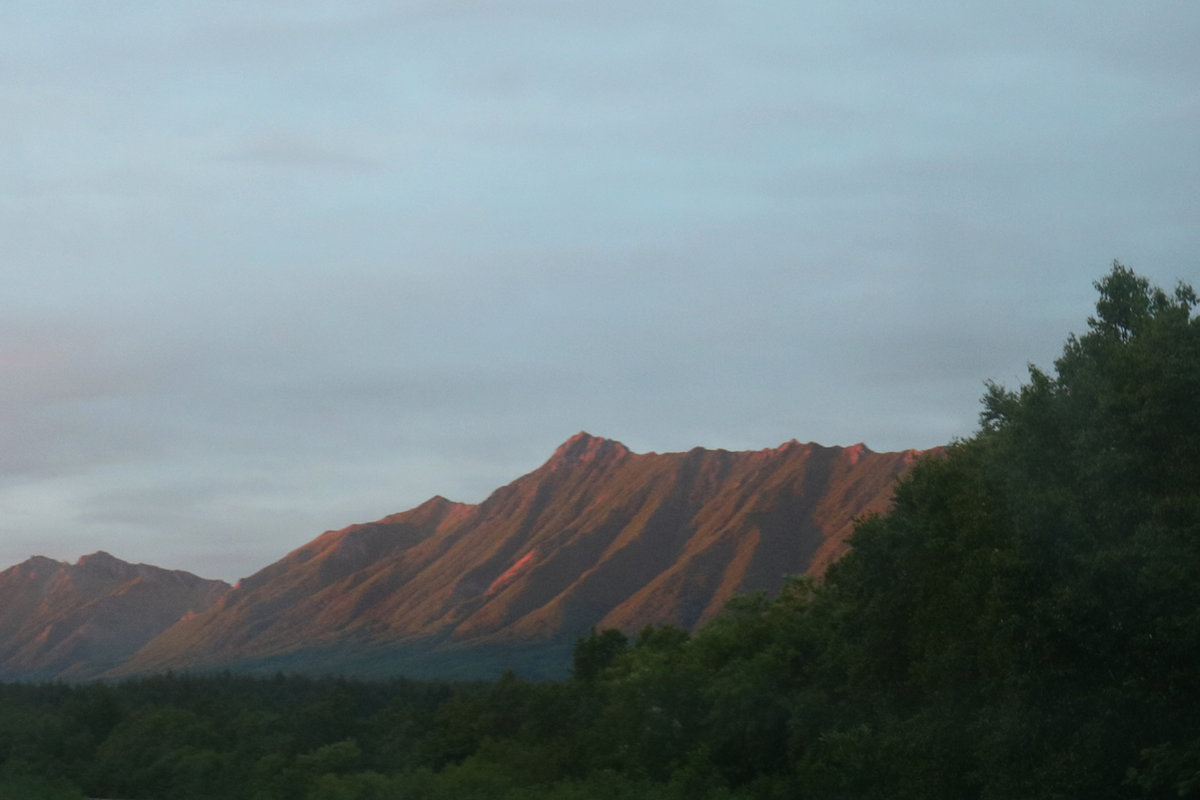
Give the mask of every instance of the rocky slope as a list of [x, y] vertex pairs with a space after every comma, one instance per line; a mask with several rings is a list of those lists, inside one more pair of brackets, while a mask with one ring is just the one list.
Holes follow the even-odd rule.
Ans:
[[788, 573], [818, 572], [844, 551], [854, 517], [886, 509], [896, 477], [911, 465], [917, 452], [875, 453], [861, 445], [845, 448], [790, 442], [776, 449], [748, 452], [695, 449], [685, 453], [634, 454], [620, 443], [582, 433], [565, 442], [542, 467], [498, 490], [479, 505], [462, 505], [437, 497], [414, 509], [371, 523], [328, 532], [238, 584], [208, 610], [181, 620], [145, 646], [113, 677], [172, 668], [329, 671], [368, 675], [392, 674], [486, 676], [509, 664], [532, 676], [559, 674], [568, 666], [570, 644], [592, 626], [617, 627], [632, 632], [649, 623], [669, 623], [692, 629], [714, 616], [734, 593], [777, 590]]
[[0, 572], [0, 680], [90, 679], [127, 660], [135, 651], [187, 614], [206, 610], [230, 588], [226, 583], [141, 564], [130, 564], [101, 551], [82, 558], [74, 565], [37, 556]]

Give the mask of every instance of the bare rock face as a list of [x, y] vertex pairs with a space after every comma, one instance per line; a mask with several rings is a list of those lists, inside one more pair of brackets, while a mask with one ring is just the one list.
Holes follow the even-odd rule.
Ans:
[[0, 680], [86, 680], [126, 661], [133, 653], [185, 615], [206, 610], [230, 587], [224, 582], [199, 578], [189, 573], [126, 562], [100, 551], [72, 565], [37, 556], [0, 573]]
[[181, 620], [141, 649], [115, 676], [170, 669], [284, 669], [374, 675], [397, 674], [484, 677], [507, 665], [534, 676], [559, 674], [569, 666], [569, 645], [593, 625], [635, 631], [648, 624], [668, 623], [693, 630], [717, 614], [732, 595], [759, 590], [776, 592], [788, 574], [820, 573], [844, 551], [854, 518], [888, 508], [895, 479], [912, 465], [917, 452], [875, 453], [861, 445], [846, 448], [789, 442], [778, 448], [752, 452], [694, 449], [685, 453], [634, 454], [621, 443], [581, 433], [564, 443], [542, 467], [501, 488], [479, 505], [456, 504], [438, 496], [414, 509], [375, 522], [326, 533], [240, 583], [206, 611]]

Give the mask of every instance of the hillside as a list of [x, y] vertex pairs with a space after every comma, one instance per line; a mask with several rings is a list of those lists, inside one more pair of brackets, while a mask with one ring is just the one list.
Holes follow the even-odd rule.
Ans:
[[143, 564], [131, 564], [102, 552], [83, 557], [73, 565], [37, 556], [0, 572], [0, 680], [87, 679], [121, 663], [152, 638], [189, 613], [204, 611], [230, 588], [222, 581], [206, 580], [186, 572], [166, 570]]
[[499, 489], [479, 505], [464, 505], [436, 497], [414, 509], [370, 523], [328, 532], [238, 584], [208, 611], [183, 619], [149, 643], [112, 676], [176, 669], [292, 670], [377, 675], [397, 673], [481, 677], [511, 665], [532, 676], [562, 674], [573, 642], [595, 625], [635, 631], [648, 624], [668, 623], [692, 630], [714, 617], [734, 594], [756, 591], [777, 592], [787, 574], [819, 573], [845, 550], [853, 518], [887, 508], [895, 479], [913, 463], [916, 452], [875, 453], [861, 445], [844, 448], [790, 442], [778, 448], [748, 452], [696, 449], [683, 453], [633, 453], [621, 443], [581, 433], [564, 443], [542, 467]]

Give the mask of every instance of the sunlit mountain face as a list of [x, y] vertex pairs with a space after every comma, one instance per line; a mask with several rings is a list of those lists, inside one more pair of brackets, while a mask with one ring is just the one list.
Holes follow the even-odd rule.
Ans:
[[727, 600], [738, 593], [778, 590], [787, 574], [819, 574], [846, 549], [854, 518], [887, 509], [895, 479], [911, 466], [918, 452], [875, 453], [861, 445], [843, 448], [790, 442], [774, 449], [740, 452], [696, 448], [688, 452], [637, 454], [615, 441], [580, 433], [563, 444], [543, 466], [499, 489], [477, 506], [436, 497], [410, 511], [324, 534], [238, 584], [211, 607], [177, 622], [109, 675], [119, 676], [171, 669], [293, 670], [378, 676], [398, 674], [485, 678], [508, 666], [535, 678], [565, 674], [573, 641], [594, 626], [636, 631], [648, 624], [670, 624], [693, 630], [720, 612]]
[[0, 679], [46, 680], [51, 679], [85, 680], [121, 664], [153, 637], [185, 616], [206, 610], [231, 587], [222, 581], [206, 580], [189, 573], [122, 561], [102, 551], [69, 564], [37, 556], [0, 573]]

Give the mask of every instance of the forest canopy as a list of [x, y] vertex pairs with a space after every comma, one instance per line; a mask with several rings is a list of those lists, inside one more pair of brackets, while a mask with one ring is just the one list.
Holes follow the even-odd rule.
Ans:
[[1118, 263], [1095, 285], [1100, 298], [1083, 334], [1070, 336], [1051, 371], [1031, 367], [1028, 382], [1014, 389], [988, 384], [978, 433], [923, 461], [897, 485], [893, 510], [858, 522], [850, 552], [819, 582], [793, 578], [777, 597], [744, 596], [695, 635], [668, 626], [633, 632], [595, 631], [576, 646], [573, 677], [564, 682], [528, 683], [509, 674], [493, 684], [361, 683], [334, 679], [165, 676], [115, 685], [0, 685], [0, 797], [250, 798], [610, 798], [1131, 798], [1200, 795], [1200, 331], [1194, 291], [1184, 283], [1167, 293]]

